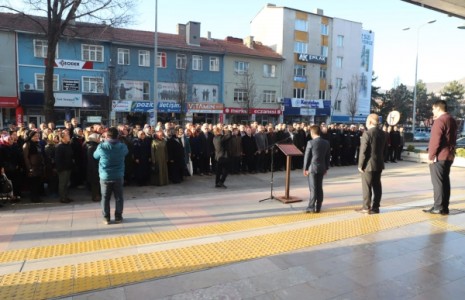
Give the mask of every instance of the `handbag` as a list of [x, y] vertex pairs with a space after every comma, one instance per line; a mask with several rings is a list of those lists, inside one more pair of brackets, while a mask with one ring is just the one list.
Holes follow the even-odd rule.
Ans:
[[0, 193], [3, 194], [10, 194], [13, 190], [13, 186], [11, 180], [10, 181], [6, 175], [7, 174], [2, 174], [0, 180]]
[[190, 176], [193, 176], [193, 164], [191, 159], [189, 157], [189, 161], [187, 165], [188, 172]]

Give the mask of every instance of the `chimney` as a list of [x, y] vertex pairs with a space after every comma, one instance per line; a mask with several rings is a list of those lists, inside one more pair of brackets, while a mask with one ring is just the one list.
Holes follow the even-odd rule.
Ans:
[[324, 11], [323, 10], [323, 9], [316, 8], [314, 11], [315, 14], [323, 16]]
[[184, 24], [177, 24], [177, 34], [182, 36], [186, 36], [186, 25]]
[[211, 37], [211, 33], [209, 30], [207, 33], [207, 39], [209, 40], [213, 39]]
[[248, 48], [253, 49], [254, 47], [254, 37], [252, 36], [248, 36], [244, 39], [244, 43]]
[[186, 26], [186, 40], [187, 44], [196, 46], [200, 46], [200, 23], [198, 22], [189, 21]]

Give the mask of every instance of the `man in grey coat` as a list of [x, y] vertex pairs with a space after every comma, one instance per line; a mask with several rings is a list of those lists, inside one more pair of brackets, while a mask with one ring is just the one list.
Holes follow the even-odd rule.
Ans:
[[329, 168], [330, 160], [330, 145], [328, 141], [320, 137], [320, 126], [313, 125], [310, 129], [311, 139], [307, 144], [304, 157], [303, 172], [304, 176], [308, 176], [308, 181], [310, 193], [310, 198], [308, 206], [305, 211], [307, 213], [318, 213], [320, 212], [323, 200], [323, 177]]
[[370, 114], [367, 118], [366, 123], [367, 131], [364, 132], [361, 138], [359, 161], [358, 162], [358, 169], [361, 174], [362, 179], [363, 201], [362, 208], [356, 210], [356, 211], [367, 214], [375, 214], [379, 213], [379, 210], [382, 193], [381, 176], [382, 171], [384, 168], [384, 149], [386, 140], [384, 132], [380, 129], [378, 127], [379, 118], [377, 114]]

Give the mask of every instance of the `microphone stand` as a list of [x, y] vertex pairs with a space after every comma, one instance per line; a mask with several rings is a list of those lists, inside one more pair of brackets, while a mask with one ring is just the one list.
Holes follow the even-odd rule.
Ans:
[[270, 188], [270, 196], [267, 198], [265, 198], [258, 201], [261, 202], [268, 200], [277, 200], [277, 198], [275, 198], [273, 194], [274, 178], [274, 149], [276, 145], [278, 145], [283, 142], [287, 141], [291, 139], [292, 138], [288, 137], [275, 143], [268, 147], [267, 149], [271, 149], [271, 169]]

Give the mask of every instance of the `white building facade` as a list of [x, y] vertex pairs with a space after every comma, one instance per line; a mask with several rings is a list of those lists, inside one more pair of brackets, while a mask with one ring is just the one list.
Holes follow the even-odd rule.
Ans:
[[[251, 33], [255, 38], [271, 48], [284, 57], [283, 67], [283, 94], [284, 118], [286, 122], [305, 121], [317, 123], [326, 122], [362, 122], [370, 110], [371, 78], [371, 67], [373, 55], [373, 40], [374, 34], [370, 31], [363, 31], [362, 23], [324, 16], [323, 11], [318, 9], [314, 13], [268, 4], [261, 10], [251, 22]], [[366, 47], [369, 39], [370, 48]]]

